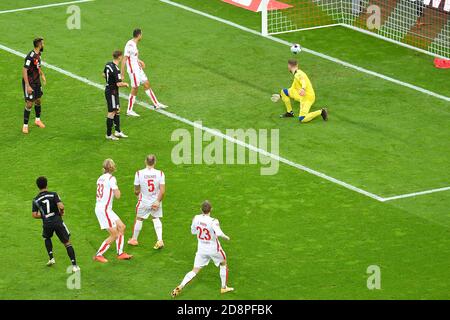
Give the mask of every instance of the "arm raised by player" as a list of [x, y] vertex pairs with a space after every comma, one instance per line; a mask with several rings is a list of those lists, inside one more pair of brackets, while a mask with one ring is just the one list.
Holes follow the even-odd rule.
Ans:
[[228, 236], [221, 230], [220, 225], [218, 220], [215, 220], [213, 226], [214, 231], [218, 237], [225, 238], [223, 239], [230, 240], [230, 237]]

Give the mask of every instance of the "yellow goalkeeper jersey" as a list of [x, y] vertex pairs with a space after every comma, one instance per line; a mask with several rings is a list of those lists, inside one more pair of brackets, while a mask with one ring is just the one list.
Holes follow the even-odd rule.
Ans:
[[291, 87], [293, 89], [297, 92], [303, 88], [305, 88], [305, 96], [308, 97], [315, 97], [315, 93], [312, 85], [307, 75], [302, 70], [298, 69], [294, 74], [294, 80]]

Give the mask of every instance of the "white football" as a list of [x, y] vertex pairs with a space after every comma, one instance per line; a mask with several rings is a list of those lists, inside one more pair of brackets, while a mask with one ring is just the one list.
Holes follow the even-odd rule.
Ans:
[[299, 45], [301, 44], [293, 44], [290, 49], [293, 54], [297, 54], [301, 52], [302, 50], [301, 46]]

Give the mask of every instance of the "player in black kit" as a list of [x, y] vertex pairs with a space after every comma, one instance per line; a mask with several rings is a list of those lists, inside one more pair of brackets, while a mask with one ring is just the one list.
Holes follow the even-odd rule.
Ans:
[[81, 269], [77, 266], [75, 254], [73, 247], [69, 240], [70, 234], [66, 226], [63, 221], [62, 217], [64, 214], [64, 205], [56, 192], [49, 192], [47, 188], [47, 178], [43, 177], [38, 177], [36, 183], [39, 189], [39, 194], [33, 199], [32, 208], [32, 216], [37, 219], [42, 219], [43, 223], [43, 233], [42, 235], [45, 240], [45, 245], [49, 256], [49, 260], [46, 266], [51, 266], [56, 263], [53, 254], [53, 247], [51, 238], [55, 232], [61, 242], [65, 245], [67, 252], [72, 264], [72, 271], [77, 273]]
[[46, 128], [40, 118], [41, 112], [41, 98], [43, 94], [41, 86], [41, 78], [44, 85], [46, 84], [46, 79], [41, 67], [41, 54], [44, 49], [44, 39], [40, 38], [37, 38], [33, 40], [34, 49], [27, 54], [22, 71], [22, 87], [26, 104], [24, 112], [24, 119], [22, 131], [24, 134], [28, 134], [28, 124], [31, 111], [34, 103], [36, 117], [35, 122], [36, 125], [41, 128]]
[[[108, 107], [107, 122], [106, 121], [107, 128], [106, 138], [109, 140], [120, 140], [117, 138], [126, 138], [127, 136], [121, 131], [120, 126], [120, 116], [119, 93], [119, 87], [129, 87], [128, 83], [123, 82], [118, 64], [119, 64], [123, 57], [122, 51], [117, 50], [113, 52], [113, 61], [106, 64], [102, 75], [106, 78], [105, 95]], [[115, 132], [112, 136], [112, 129], [114, 124], [115, 128]]]

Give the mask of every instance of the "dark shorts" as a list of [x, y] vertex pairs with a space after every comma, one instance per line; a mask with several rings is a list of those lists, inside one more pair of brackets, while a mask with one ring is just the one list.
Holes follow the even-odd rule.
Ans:
[[107, 102], [108, 112], [112, 112], [116, 111], [120, 108], [119, 101], [119, 96], [118, 92], [105, 91], [105, 97]]
[[53, 235], [55, 232], [59, 239], [62, 243], [66, 243], [69, 241], [70, 237], [70, 233], [66, 226], [63, 222], [54, 222], [56, 223], [51, 223], [43, 225], [43, 230], [42, 237], [50, 239]]
[[43, 95], [41, 84], [31, 84], [31, 89], [32, 87], [33, 91], [31, 94], [28, 94], [25, 88], [25, 84], [22, 80], [22, 85], [24, 97], [25, 101], [34, 101], [37, 99], [41, 98]]

